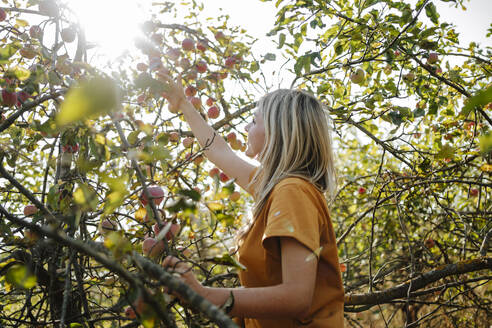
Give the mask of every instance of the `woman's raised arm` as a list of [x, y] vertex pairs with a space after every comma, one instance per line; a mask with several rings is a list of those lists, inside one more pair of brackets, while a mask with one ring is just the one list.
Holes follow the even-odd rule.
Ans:
[[255, 167], [239, 157], [234, 152], [220, 135], [204, 120], [200, 114], [186, 98], [184, 92], [180, 75], [176, 82], [169, 76], [165, 74], [159, 74], [166, 83], [169, 89], [162, 95], [170, 102], [170, 109], [173, 113], [181, 110], [193, 133], [202, 147], [206, 147], [205, 154], [210, 161], [211, 161], [231, 178], [235, 179], [237, 184], [247, 191], [246, 187], [249, 181], [249, 177]]

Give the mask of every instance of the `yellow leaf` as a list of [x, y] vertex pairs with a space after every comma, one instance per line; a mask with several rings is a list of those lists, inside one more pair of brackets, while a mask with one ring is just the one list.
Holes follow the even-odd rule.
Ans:
[[112, 79], [100, 77], [95, 77], [88, 81], [82, 82], [79, 86], [71, 88], [67, 93], [64, 101], [61, 105], [60, 110], [56, 118], [57, 125], [62, 126], [86, 119], [94, 118], [98, 116], [112, 111], [116, 109], [118, 104], [118, 94], [117, 87]]
[[16, 20], [16, 24], [17, 24], [22, 27], [25, 27], [29, 25], [30, 24], [26, 21], [18, 18]]
[[209, 209], [213, 211], [218, 211], [223, 209], [224, 207], [224, 205], [222, 203], [218, 202], [210, 202], [208, 205]]
[[143, 207], [139, 209], [135, 212], [135, 219], [140, 222], [144, 222], [143, 221], [147, 213], [146, 208]]
[[106, 143], [106, 139], [104, 135], [100, 134], [96, 134], [95, 138], [95, 142], [100, 143], [98, 144], [105, 145]]
[[492, 172], [492, 164], [484, 164], [481, 168], [482, 171], [487, 172]]

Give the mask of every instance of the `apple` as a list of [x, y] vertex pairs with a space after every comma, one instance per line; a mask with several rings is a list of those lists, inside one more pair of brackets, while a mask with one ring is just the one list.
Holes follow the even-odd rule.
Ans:
[[43, 0], [39, 2], [38, 8], [41, 13], [50, 16], [58, 16], [58, 7], [55, 1], [53, 0]]
[[207, 44], [205, 42], [201, 41], [199, 41], [196, 46], [196, 48], [200, 51], [205, 52], [207, 47]]
[[229, 142], [233, 142], [232, 141], [237, 139], [237, 137], [235, 133], [234, 132], [230, 132], [227, 136], [228, 137], [226, 137]]
[[214, 99], [212, 98], [208, 98], [206, 101], [206, 105], [208, 106], [212, 106], [214, 102]]
[[25, 229], [27, 230], [24, 230], [24, 237], [28, 242], [32, 242], [33, 243], [39, 240], [40, 239], [40, 235], [37, 233], [29, 229]]
[[202, 104], [201, 103], [201, 99], [198, 97], [192, 97], [190, 100], [191, 104], [197, 109], [200, 109]]
[[1, 97], [3, 105], [8, 106], [6, 107], [11, 107], [17, 104], [17, 95], [15, 92], [11, 92], [6, 89], [3, 89], [1, 93]]
[[75, 28], [71, 26], [72, 27], [69, 27], [62, 29], [61, 33], [61, 37], [64, 42], [69, 43], [73, 42], [75, 40], [76, 36], [76, 32]]
[[200, 155], [201, 156], [197, 156], [194, 160], [194, 162], [197, 166], [198, 165], [203, 162], [204, 158], [204, 157]]
[[223, 32], [219, 31], [220, 32], [215, 33], [214, 38], [215, 36], [215, 39], [219, 41], [225, 39], [225, 36]]
[[40, 39], [42, 35], [42, 31], [41, 27], [37, 25], [34, 25], [30, 27], [29, 32], [30, 37], [36, 39]]
[[180, 136], [178, 132], [171, 132], [169, 135], [169, 140], [172, 142], [177, 142], [179, 140]]
[[356, 84], [361, 84], [364, 82], [365, 78], [365, 73], [363, 69], [359, 68], [354, 72], [356, 73], [352, 73], [350, 76], [351, 81]]
[[197, 62], [196, 67], [197, 71], [200, 73], [205, 73], [207, 70], [207, 64], [206, 62], [201, 60], [202, 61]]
[[188, 86], [185, 90], [185, 95], [189, 97], [192, 97], [196, 95], [197, 91], [197, 89], [192, 86]]
[[[147, 189], [156, 206], [160, 204], [162, 201], [164, 197], [164, 192], [162, 188], [160, 186], [156, 185], [152, 185], [147, 187]], [[141, 203], [145, 206], [148, 204], [148, 199], [143, 189], [140, 198]]]
[[429, 249], [434, 247], [435, 245], [435, 241], [432, 239], [430, 238], [426, 240], [425, 241], [424, 243], [425, 247], [429, 248]]
[[433, 52], [429, 54], [427, 59], [427, 63], [429, 64], [433, 64], [437, 62], [438, 60], [438, 54]]
[[17, 92], [17, 98], [18, 100], [16, 104], [18, 106], [20, 106], [26, 101], [30, 98], [31, 98], [31, 95], [28, 93], [22, 90], [22, 91]]
[[238, 201], [240, 198], [240, 193], [236, 191], [232, 193], [231, 193], [229, 197], [229, 201], [230, 200], [234, 202]]
[[225, 62], [225, 66], [228, 68], [233, 68], [236, 63], [236, 58], [234, 57], [227, 57]]
[[475, 122], [471, 121], [469, 122], [465, 122], [464, 127], [467, 130], [472, 130], [475, 125]]
[[220, 72], [218, 76], [220, 80], [221, 78], [222, 80], [227, 78], [228, 74], [228, 73], [224, 71], [225, 72]]
[[196, 69], [195, 68], [191, 68], [185, 76], [184, 74], [184, 79], [189, 80], [196, 80], [198, 76], [198, 73]]
[[470, 192], [469, 192], [472, 197], [474, 197], [478, 196], [479, 192], [479, 190], [475, 188], [470, 189]]
[[218, 176], [220, 174], [220, 170], [217, 168], [216, 167], [212, 168], [209, 172], [209, 176], [213, 178], [216, 176]]
[[67, 144], [62, 147], [62, 152], [71, 153], [75, 153], [79, 150], [79, 146], [78, 144], [72, 145]]
[[202, 80], [198, 80], [196, 83], [196, 86], [198, 90], [202, 90], [206, 88], [207, 86], [207, 85], [206, 81]]
[[366, 188], [362, 187], [361, 186], [358, 190], [358, 193], [361, 194], [365, 194], [366, 190]]
[[35, 47], [31, 45], [26, 45], [19, 50], [20, 55], [25, 58], [30, 59], [34, 58], [36, 55], [37, 54], [36, 51]]
[[182, 143], [185, 148], [189, 148], [192, 147], [193, 143], [193, 138], [189, 137], [187, 137], [183, 139]]
[[181, 53], [179, 49], [173, 48], [171, 48], [167, 50], [166, 54], [171, 60], [175, 61], [180, 57]]
[[6, 12], [4, 11], [6, 10], [0, 9], [0, 22], [5, 20], [7, 16]]
[[100, 231], [103, 234], [113, 231], [119, 230], [118, 229], [118, 225], [116, 221], [115, 220], [106, 218], [101, 222]]
[[221, 172], [220, 171], [219, 177], [220, 181], [225, 182], [226, 182], [230, 179], [225, 173]]
[[147, 71], [148, 67], [145, 63], [138, 63], [136, 67], [138, 71], [143, 71], [141, 72]]
[[135, 311], [132, 306], [127, 306], [125, 309], [125, 316], [130, 319], [136, 319], [137, 316], [136, 315]]
[[231, 148], [234, 150], [238, 150], [242, 149], [243, 144], [239, 140], [235, 139], [230, 141]]
[[347, 267], [344, 263], [340, 263], [339, 268], [340, 266], [340, 270], [343, 274], [343, 272], [346, 272], [347, 268]]
[[38, 212], [38, 208], [34, 205], [30, 204], [32, 205], [27, 205], [25, 206], [23, 211], [25, 216], [30, 216]]
[[409, 82], [414, 80], [415, 78], [415, 74], [411, 72], [408, 73], [403, 76], [404, 80], [409, 81]]
[[[168, 241], [173, 239], [173, 237], [177, 236], [179, 232], [181, 227], [179, 224], [175, 223], [171, 223], [171, 225], [168, 231], [165, 236], [166, 240], [168, 240]], [[166, 228], [169, 223], [164, 223], [164, 228], [160, 229], [158, 225], [158, 223], [157, 223], [153, 225], [153, 230], [156, 237], [157, 237], [162, 229], [163, 231], [165, 227]]]
[[209, 118], [213, 119], [217, 119], [215, 118], [219, 117], [220, 112], [217, 106], [213, 106], [209, 108], [207, 113]]
[[398, 50], [394, 52], [394, 56], [397, 57], [401, 55], [401, 54]]
[[165, 248], [165, 244], [162, 240], [158, 241], [155, 238], [149, 237], [144, 240], [144, 241], [142, 245], [142, 248], [144, 255], [151, 257], [155, 257], [159, 256], [163, 252]]
[[189, 51], [194, 50], [195, 46], [195, 42], [191, 39], [187, 38], [182, 41], [182, 49], [186, 51]]

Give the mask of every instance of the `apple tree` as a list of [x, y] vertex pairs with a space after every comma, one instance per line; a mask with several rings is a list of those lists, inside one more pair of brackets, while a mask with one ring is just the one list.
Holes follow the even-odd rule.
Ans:
[[[332, 200], [332, 218], [336, 226], [346, 297], [345, 307], [348, 326], [425, 327], [487, 327], [490, 320], [490, 272], [492, 261], [490, 257], [492, 165], [492, 73], [491, 48], [476, 43], [462, 44], [451, 17], [442, 17], [437, 8], [438, 1], [421, 0], [416, 1], [356, 0], [324, 1], [278, 1], [275, 27], [268, 34], [276, 41], [280, 54], [290, 62], [290, 70], [294, 76], [291, 86], [310, 90], [325, 102], [333, 118], [340, 183], [338, 194]], [[451, 2], [455, 7], [464, 9], [465, 3], [459, 0]]]

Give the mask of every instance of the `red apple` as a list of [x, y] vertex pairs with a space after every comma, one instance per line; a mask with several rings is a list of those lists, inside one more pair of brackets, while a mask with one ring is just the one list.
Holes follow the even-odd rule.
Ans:
[[[147, 187], [147, 189], [156, 206], [160, 204], [162, 201], [164, 197], [164, 192], [162, 188], [160, 186], [156, 185], [152, 185]], [[148, 199], [143, 189], [140, 198], [141, 203], [145, 206], [148, 204]]]
[[180, 57], [181, 53], [179, 49], [173, 48], [171, 48], [167, 50], [166, 54], [171, 60], [175, 61]]
[[215, 33], [215, 39], [219, 41], [225, 38], [225, 36], [223, 32], [219, 31], [220, 32]]
[[212, 106], [214, 103], [214, 99], [212, 98], [208, 98], [206, 101], [206, 105], [208, 106]]
[[240, 140], [235, 139], [230, 141], [231, 148], [234, 150], [238, 150], [242, 149], [243, 145]]
[[237, 139], [237, 137], [235, 133], [234, 132], [230, 132], [227, 136], [227, 140], [230, 142]]
[[34, 205], [30, 204], [32, 205], [29, 205], [25, 206], [23, 211], [25, 216], [30, 216], [38, 212], [38, 208]]
[[7, 16], [6, 12], [4, 11], [6, 10], [0, 9], [0, 22], [5, 20]]
[[230, 179], [224, 172], [220, 172], [219, 177], [220, 181], [225, 182], [226, 182]]
[[221, 78], [222, 80], [227, 78], [228, 74], [228, 73], [224, 71], [225, 72], [220, 72], [218, 76], [220, 80]]
[[188, 86], [185, 90], [185, 95], [189, 97], [191, 97], [195, 96], [197, 92], [196, 88], [195, 88], [192, 86]]
[[358, 193], [361, 194], [365, 194], [366, 190], [366, 188], [362, 187], [361, 186], [358, 190]]
[[42, 30], [39, 25], [34, 25], [30, 27], [29, 32], [30, 37], [34, 39], [40, 39], [42, 35]]
[[62, 152], [72, 153], [76, 153], [79, 149], [79, 145], [78, 144], [72, 145], [67, 144], [63, 146], [62, 147]]
[[27, 230], [24, 230], [24, 237], [26, 240], [27, 241], [31, 243], [34, 243], [40, 239], [40, 235], [37, 233], [29, 229], [25, 229]]
[[343, 274], [343, 272], [346, 272], [347, 268], [347, 267], [344, 263], [340, 263], [339, 268], [340, 266], [340, 270]]
[[435, 245], [435, 241], [432, 239], [431, 238], [427, 239], [424, 243], [425, 247], [429, 248], [429, 249], [434, 247]]
[[203, 162], [204, 159], [203, 156], [199, 155], [201, 156], [197, 156], [194, 160], [193, 162], [197, 165], [198, 165]]
[[145, 239], [142, 245], [142, 248], [144, 255], [151, 257], [155, 257], [159, 256], [163, 252], [165, 248], [165, 244], [162, 240], [158, 241], [154, 238], [149, 237]]
[[75, 40], [76, 36], [76, 31], [74, 27], [70, 27], [62, 29], [61, 33], [61, 37], [64, 42], [69, 43], [73, 42]]
[[113, 231], [119, 230], [118, 229], [118, 225], [116, 221], [115, 220], [106, 218], [101, 222], [100, 231], [103, 234]]
[[204, 61], [200, 61], [196, 64], [196, 68], [199, 73], [205, 73], [207, 70], [207, 63]]
[[11, 107], [17, 104], [17, 95], [15, 92], [11, 92], [5, 89], [3, 89], [1, 95], [2, 102], [4, 106]]
[[189, 137], [185, 137], [187, 138], [184, 138], [182, 143], [185, 148], [189, 148], [192, 147], [193, 143], [193, 138]]
[[[168, 241], [173, 239], [173, 237], [177, 236], [181, 227], [180, 226], [180, 225], [175, 223], [171, 223], [171, 225], [165, 236], [165, 237]], [[164, 226], [161, 230], [159, 227], [157, 223], [153, 225], [153, 230], [156, 237], [158, 236], [160, 232], [166, 228], [166, 230], [169, 223], [164, 223]]]
[[429, 64], [433, 64], [437, 62], [438, 60], [438, 54], [433, 52], [429, 54], [427, 59], [427, 63]]
[[216, 168], [212, 168], [209, 172], [209, 176], [213, 178], [216, 176], [218, 176], [220, 174], [220, 170], [219, 169], [215, 167]]
[[25, 58], [30, 59], [34, 58], [36, 55], [36, 49], [31, 45], [26, 45], [19, 50], [20, 55]]
[[196, 47], [198, 50], [203, 52], [206, 51], [207, 45], [205, 42], [201, 41], [199, 41], [196, 46]]
[[238, 201], [240, 198], [240, 193], [236, 191], [232, 193], [231, 193], [229, 197], [230, 200], [234, 202]]
[[190, 61], [186, 58], [182, 58], [179, 63], [179, 66], [186, 70], [187, 69], [188, 69], [191, 65]]
[[127, 306], [125, 309], [125, 316], [130, 319], [136, 319], [137, 316], [136, 315], [135, 311], [132, 306]]
[[182, 49], [186, 51], [189, 51], [194, 50], [195, 46], [195, 42], [191, 39], [187, 38], [182, 41]]
[[22, 90], [22, 91], [17, 92], [17, 98], [18, 100], [16, 104], [18, 105], [16, 106], [20, 106], [26, 101], [30, 98], [31, 98], [30, 94]]
[[479, 190], [475, 188], [471, 188], [473, 189], [470, 189], [470, 196], [474, 197], [478, 196], [479, 192]]
[[218, 108], [219, 107], [213, 106], [208, 109], [208, 117], [212, 119], [217, 119], [215, 118], [219, 117], [220, 112]]
[[227, 57], [225, 62], [225, 66], [228, 68], [233, 68], [236, 63], [236, 58], [234, 57]]
[[176, 142], [178, 141], [180, 136], [178, 132], [171, 132], [169, 135], [169, 140], [172, 142]]
[[200, 109], [202, 104], [201, 103], [201, 99], [198, 97], [193, 97], [189, 100], [196, 109]]

